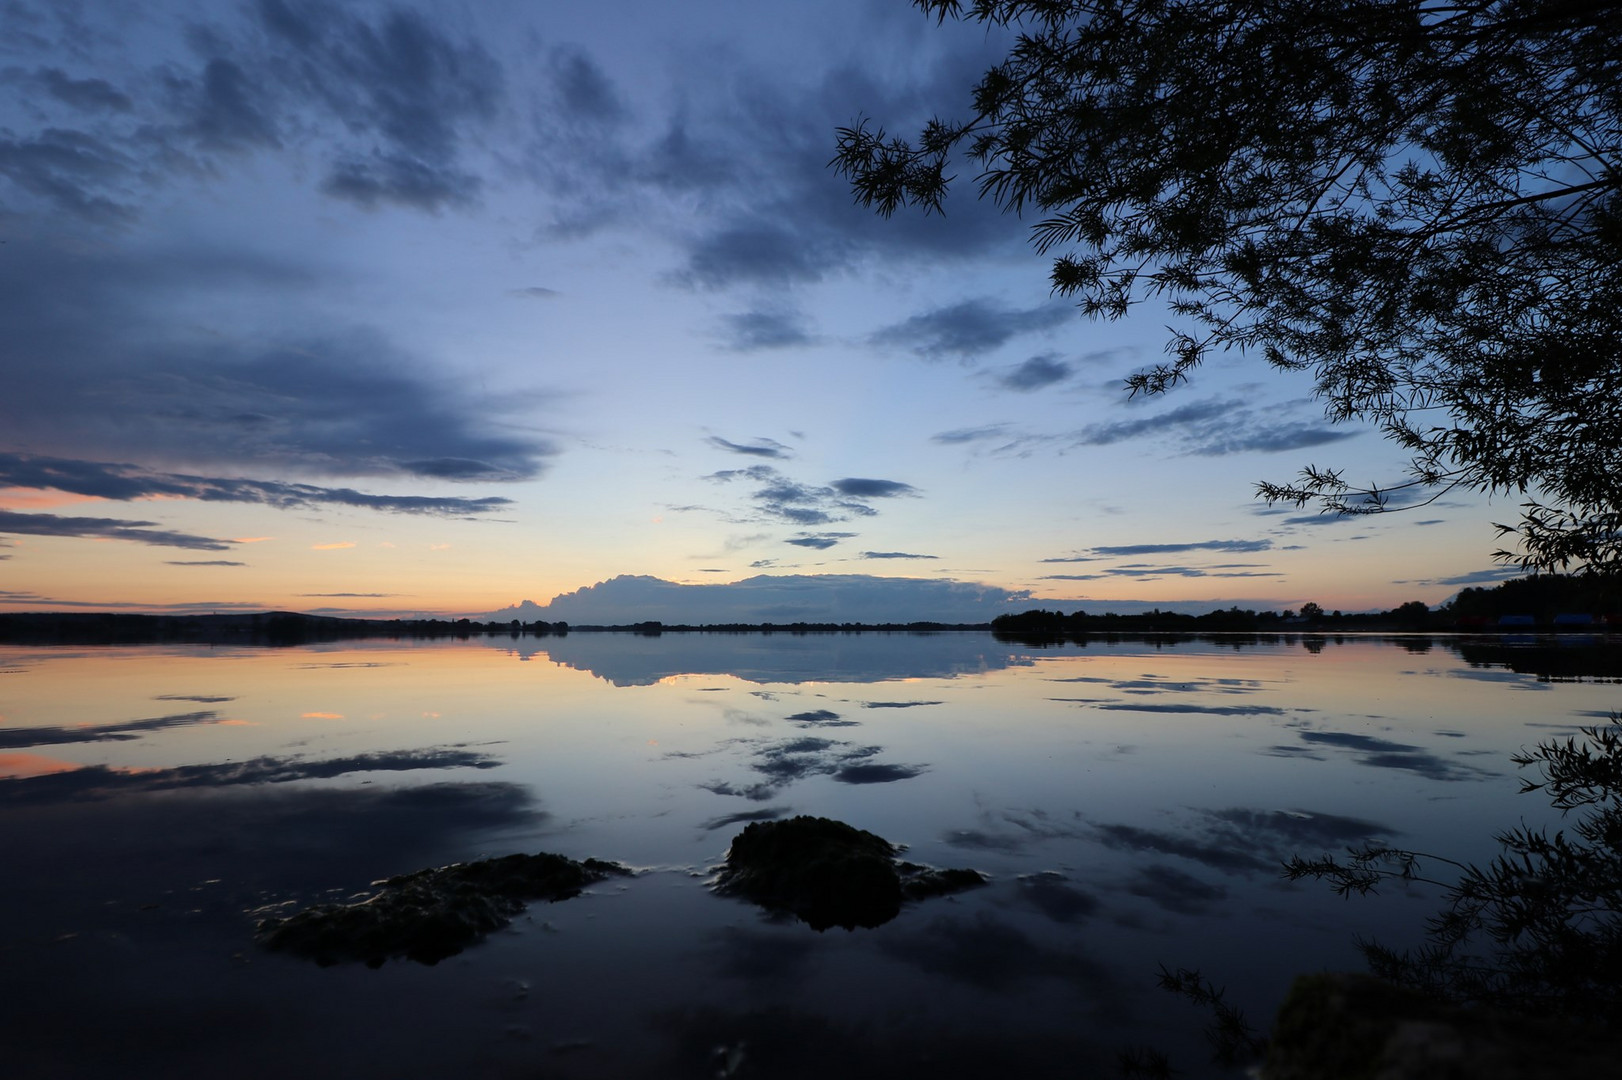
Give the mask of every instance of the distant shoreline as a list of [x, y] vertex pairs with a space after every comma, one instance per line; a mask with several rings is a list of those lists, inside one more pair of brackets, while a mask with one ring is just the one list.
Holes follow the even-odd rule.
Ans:
[[1327, 636], [1364, 633], [1443, 634], [1604, 634], [1617, 629], [1604, 621], [1582, 624], [1519, 621], [1501, 625], [1461, 625], [1439, 612], [1426, 620], [1390, 618], [1391, 613], [1286, 618], [1274, 612], [1216, 611], [1200, 616], [1158, 611], [1131, 615], [1043, 612], [1001, 616], [989, 623], [946, 623], [930, 621], [867, 623], [820, 622], [672, 624], [650, 621], [627, 624], [573, 625], [561, 622], [481, 622], [468, 619], [362, 619], [273, 611], [256, 613], [174, 615], [107, 612], [46, 612], [0, 613], [0, 644], [239, 644], [281, 646], [346, 640], [561, 636], [571, 633], [618, 633], [644, 637], [696, 633], [728, 634], [937, 633], [969, 632], [992, 633], [1001, 641], [1039, 646], [1103, 636]]

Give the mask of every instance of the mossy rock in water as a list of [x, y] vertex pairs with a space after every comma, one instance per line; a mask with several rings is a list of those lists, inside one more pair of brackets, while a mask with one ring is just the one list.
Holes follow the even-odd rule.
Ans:
[[266, 918], [258, 924], [256, 939], [263, 947], [309, 958], [324, 966], [345, 961], [362, 961], [375, 968], [391, 957], [404, 957], [429, 965], [454, 955], [486, 934], [507, 925], [532, 900], [560, 901], [577, 895], [584, 887], [613, 875], [628, 875], [631, 871], [617, 864], [594, 859], [578, 862], [559, 855], [542, 853], [531, 855], [520, 854], [424, 870], [375, 882], [381, 891], [354, 903], [315, 905], [286, 918]]
[[905, 901], [967, 889], [985, 883], [985, 877], [972, 870], [940, 871], [896, 860], [898, 848], [877, 835], [831, 819], [803, 815], [782, 821], [752, 823], [735, 837], [716, 886], [722, 894], [740, 896], [769, 909], [790, 912], [820, 932], [832, 926], [873, 928], [894, 919]]

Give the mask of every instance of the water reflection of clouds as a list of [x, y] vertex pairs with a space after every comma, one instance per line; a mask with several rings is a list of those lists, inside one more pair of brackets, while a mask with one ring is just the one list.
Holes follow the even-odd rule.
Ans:
[[786, 808], [768, 808], [759, 810], [734, 813], [710, 819], [702, 823], [700, 827], [708, 832], [731, 826], [778, 819], [788, 812]]
[[1214, 839], [1207, 837], [1182, 835], [1131, 825], [1115, 823], [1096, 825], [1096, 838], [1107, 848], [1175, 856], [1204, 865], [1224, 873], [1233, 874], [1262, 872], [1276, 868], [1276, 861], [1265, 857], [1249, 846], [1241, 846], [1226, 838]]
[[826, 728], [860, 726], [859, 722], [842, 718], [840, 714], [828, 709], [819, 709], [789, 715], [786, 719], [803, 728], [822, 727]]
[[788, 933], [765, 931], [735, 926], [726, 926], [708, 934], [707, 939], [718, 954], [717, 966], [723, 975], [750, 981], [764, 981], [788, 985], [802, 979], [816, 948], [816, 940], [798, 931]]
[[[951, 846], [1004, 853], [1023, 854], [1034, 844], [1055, 839], [1086, 840], [1115, 851], [1180, 859], [1232, 876], [1275, 875], [1288, 857], [1301, 851], [1339, 849], [1362, 842], [1392, 838], [1399, 830], [1376, 822], [1340, 815], [1300, 810], [1287, 811], [1234, 807], [1191, 811], [1179, 830], [1158, 829], [1130, 823], [1086, 821], [1078, 814], [1059, 820], [1042, 811], [1006, 811], [987, 818], [991, 828], [949, 831], [942, 839]], [[1147, 873], [1139, 869], [1127, 887], [1137, 895], [1156, 882], [1176, 887], [1164, 906], [1187, 905], [1197, 897], [1186, 871]]]
[[[1107, 848], [1183, 859], [1233, 877], [1276, 876], [1283, 862], [1301, 851], [1339, 849], [1360, 843], [1383, 840], [1397, 835], [1398, 829], [1361, 819], [1326, 813], [1235, 808], [1195, 811], [1182, 833], [1116, 823], [1096, 825], [1096, 838]], [[1135, 868], [1123, 887], [1128, 893], [1148, 900], [1168, 912], [1185, 915], [1204, 915], [1229, 897], [1227, 887], [1206, 881], [1172, 864], [1156, 862]]]
[[933, 700], [919, 700], [917, 701], [865, 701], [860, 703], [861, 708], [874, 709], [898, 709], [945, 704], [943, 701]]
[[[1439, 782], [1453, 782], [1488, 779], [1500, 775], [1495, 772], [1447, 760], [1418, 746], [1355, 733], [1327, 731], [1297, 731], [1297, 737], [1311, 746], [1345, 751], [1354, 755], [1353, 761], [1361, 765], [1415, 773]], [[1275, 757], [1302, 757], [1325, 760], [1305, 748], [1275, 744], [1262, 752]]]
[[952, 916], [936, 916], [916, 930], [887, 935], [878, 940], [881, 951], [930, 974], [1001, 992], [1022, 981], [1045, 978], [1068, 983], [1101, 1003], [1119, 1000], [1113, 993], [1115, 979], [1105, 966], [1077, 952], [1038, 941], [983, 910], [968, 919]]
[[37, 746], [135, 740], [148, 732], [183, 726], [220, 723], [218, 713], [211, 711], [199, 711], [95, 726], [8, 728], [0, 728], [0, 748], [15, 749]]
[[1072, 885], [1064, 875], [1050, 870], [1039, 874], [1021, 875], [1016, 881], [1017, 895], [1022, 902], [1036, 909], [1053, 921], [1068, 924], [1082, 921], [1096, 913], [1101, 905], [1096, 896]]
[[1145, 675], [1139, 678], [1119, 679], [1096, 676], [1081, 676], [1049, 679], [1045, 681], [1061, 683], [1086, 683], [1104, 685], [1119, 691], [1136, 694], [1181, 693], [1241, 694], [1266, 691], [1267, 687], [1263, 680], [1235, 678], [1199, 679], [1174, 679]]
[[1228, 898], [1228, 889], [1222, 885], [1209, 883], [1169, 865], [1154, 864], [1137, 870], [1125, 888], [1131, 894], [1146, 899], [1170, 913], [1185, 915], [1207, 915], [1214, 906]]
[[218, 789], [332, 778], [354, 773], [393, 772], [455, 768], [491, 769], [501, 762], [461, 747], [449, 747], [358, 754], [346, 757], [311, 760], [299, 758], [266, 756], [239, 762], [185, 765], [167, 768], [131, 769], [94, 765], [34, 776], [0, 781], [0, 804], [14, 805], [104, 799], [118, 796], [190, 789]]
[[400, 661], [372, 661], [360, 662], [310, 662], [293, 665], [295, 669], [303, 670], [322, 669], [365, 669], [398, 666], [402, 666], [404, 662]]
[[842, 783], [853, 784], [887, 783], [913, 778], [927, 771], [924, 765], [903, 765], [874, 762], [870, 759], [882, 752], [883, 747], [803, 735], [794, 739], [757, 744], [749, 767], [766, 778], [753, 784], [739, 785], [724, 781], [714, 781], [699, 786], [718, 795], [742, 797], [754, 801], [765, 801], [795, 782], [813, 776], [827, 776]]
[[1178, 703], [1136, 703], [1118, 702], [1097, 705], [1100, 710], [1163, 714], [1233, 716], [1283, 715], [1310, 710], [1284, 708], [1258, 705], [1234, 706], [1201, 705]]

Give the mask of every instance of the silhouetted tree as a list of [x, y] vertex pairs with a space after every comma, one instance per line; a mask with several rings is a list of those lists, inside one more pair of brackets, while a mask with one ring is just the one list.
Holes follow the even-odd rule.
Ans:
[[1392, 610], [1391, 617], [1401, 624], [1409, 626], [1423, 627], [1427, 625], [1430, 619], [1430, 607], [1422, 601], [1408, 601]]
[[1525, 496], [1515, 556], [1528, 568], [1622, 565], [1622, 63], [1622, 2], [1593, 0], [913, 0], [927, 14], [1018, 29], [1011, 52], [979, 80], [968, 119], [932, 119], [911, 143], [864, 119], [839, 131], [836, 163], [860, 201], [887, 215], [908, 204], [940, 210], [956, 151], [977, 165], [980, 196], [1037, 219], [1030, 229], [1037, 250], [1054, 255], [1052, 287], [1092, 317], [1119, 318], [1144, 297], [1161, 297], [1184, 322], [1167, 346], [1172, 358], [1126, 380], [1133, 393], [1160, 393], [1180, 382], [1214, 349], [1251, 350], [1279, 369], [1311, 371], [1330, 420], [1370, 420], [1412, 455], [1404, 476], [1361, 488], [1330, 468], [1308, 466], [1294, 483], [1261, 483], [1260, 496], [1351, 514], [1398, 508], [1460, 488]]

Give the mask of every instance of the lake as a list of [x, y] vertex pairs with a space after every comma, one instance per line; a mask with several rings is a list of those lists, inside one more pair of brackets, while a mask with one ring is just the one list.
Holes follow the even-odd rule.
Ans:
[[[1437, 895], [1422, 886], [1344, 901], [1320, 883], [1285, 883], [1279, 862], [1373, 840], [1479, 862], [1496, 853], [1495, 830], [1558, 820], [1537, 795], [1519, 795], [1512, 752], [1602, 721], [1618, 704], [1616, 641], [1302, 636], [1089, 641], [1040, 648], [963, 633], [589, 634], [416, 643], [381, 640], [292, 648], [0, 648], [0, 1050], [8, 1077], [490, 1077], [1113, 1076], [1123, 1049], [1158, 1048], [1187, 1076], [1226, 1075], [1207, 1061], [1200, 1010], [1156, 987], [1159, 966], [1198, 968], [1263, 1028], [1295, 973], [1359, 969], [1358, 936], [1414, 946]], [[638, 870], [555, 904], [537, 903], [505, 929], [439, 964], [321, 965], [254, 945], [255, 914], [352, 897], [376, 879], [455, 861], [535, 850], [618, 861]], [[834, 817], [906, 846], [907, 860], [988, 874], [983, 888], [916, 903], [877, 929], [823, 930], [712, 892], [707, 882], [747, 823], [799, 814]]]

